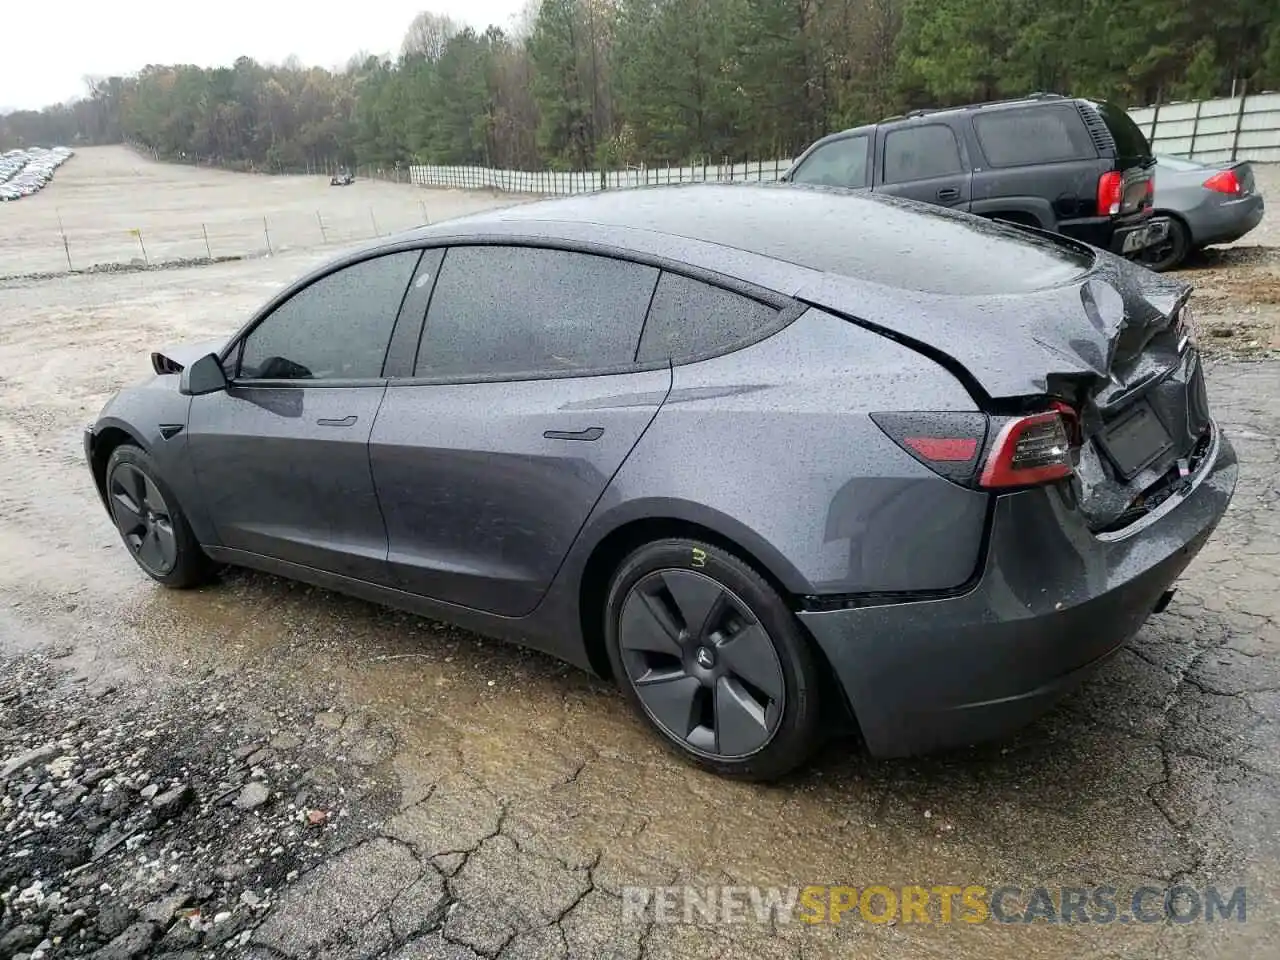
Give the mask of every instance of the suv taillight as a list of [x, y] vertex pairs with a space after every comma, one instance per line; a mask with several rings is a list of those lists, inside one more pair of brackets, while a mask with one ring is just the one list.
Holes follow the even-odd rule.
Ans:
[[1242, 190], [1241, 183], [1233, 170], [1225, 170], [1213, 175], [1202, 184], [1207, 189], [1234, 196], [1240, 194]]
[[996, 490], [1054, 482], [1072, 475], [1071, 443], [1076, 428], [1074, 411], [1064, 404], [1055, 403], [1052, 411], [1022, 416], [994, 419], [998, 434], [983, 457], [989, 425], [986, 415], [973, 413], [873, 413], [872, 420], [894, 441], [916, 459], [944, 477], [965, 486]]
[[1120, 172], [1112, 171], [1102, 175], [1099, 179], [1097, 187], [1097, 216], [1114, 216], [1119, 214], [1122, 205], [1123, 185], [1123, 178]]

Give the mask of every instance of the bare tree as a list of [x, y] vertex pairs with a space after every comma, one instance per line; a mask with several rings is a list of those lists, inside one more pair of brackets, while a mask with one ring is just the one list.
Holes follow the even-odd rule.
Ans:
[[432, 62], [438, 61], [442, 55], [448, 41], [460, 31], [458, 26], [450, 17], [429, 11], [422, 11], [415, 16], [406, 32], [402, 47], [402, 57], [421, 56]]

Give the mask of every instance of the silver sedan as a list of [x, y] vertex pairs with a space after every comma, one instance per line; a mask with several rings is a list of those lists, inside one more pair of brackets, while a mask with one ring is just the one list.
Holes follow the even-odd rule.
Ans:
[[1166, 240], [1147, 248], [1140, 261], [1157, 272], [1179, 266], [1189, 253], [1214, 244], [1230, 243], [1241, 238], [1259, 224], [1264, 214], [1264, 199], [1256, 187], [1251, 166], [1247, 161], [1218, 164], [1207, 164], [1179, 157], [1158, 156], [1154, 203], [1155, 216], [1167, 217], [1171, 225]]

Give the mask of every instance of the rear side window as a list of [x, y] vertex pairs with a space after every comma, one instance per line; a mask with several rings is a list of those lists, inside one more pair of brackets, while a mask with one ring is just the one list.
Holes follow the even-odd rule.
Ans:
[[776, 309], [744, 296], [675, 274], [664, 272], [659, 281], [644, 329], [637, 358], [640, 362], [667, 360], [679, 362], [723, 352], [758, 335], [777, 321], [778, 313]]
[[867, 185], [867, 173], [868, 135], [859, 135], [833, 141], [816, 148], [792, 176], [791, 181], [797, 183], [844, 187], [863, 187]]
[[436, 280], [415, 365], [415, 376], [492, 376], [562, 372], [606, 368], [633, 363], [646, 311], [660, 272], [655, 268], [600, 256], [551, 249], [493, 245], [449, 248]]
[[1094, 102], [1095, 108], [1106, 124], [1115, 143], [1118, 157], [1125, 160], [1145, 160], [1151, 157], [1151, 147], [1143, 132], [1125, 111], [1105, 101]]
[[929, 124], [892, 130], [886, 135], [884, 147], [884, 183], [896, 183], [936, 178], [960, 173], [963, 169], [958, 142], [950, 127], [942, 124]]
[[991, 166], [1006, 167], [1090, 159], [1095, 159], [1097, 155], [1086, 127], [1075, 108], [1069, 105], [1020, 109], [1009, 109], [980, 113], [974, 119], [975, 131], [984, 154]]
[[337, 270], [312, 283], [282, 303], [244, 338], [238, 379], [302, 379], [306, 380], [379, 378], [402, 299], [421, 252], [414, 250], [368, 259]]

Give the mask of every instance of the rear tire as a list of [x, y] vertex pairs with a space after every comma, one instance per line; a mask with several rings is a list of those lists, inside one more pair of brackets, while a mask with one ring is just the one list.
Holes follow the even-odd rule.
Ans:
[[1156, 272], [1162, 272], [1173, 269], [1182, 264], [1192, 249], [1191, 236], [1188, 228], [1181, 220], [1169, 217], [1169, 233], [1165, 240], [1142, 251], [1137, 259], [1139, 263]]
[[624, 559], [611, 582], [605, 608], [606, 648], [617, 683], [631, 704], [679, 754], [718, 774], [741, 779], [772, 781], [808, 761], [818, 745], [819, 680], [807, 638], [780, 594], [748, 564], [719, 546], [688, 539], [670, 538], [643, 545]]
[[123, 444], [115, 449], [108, 460], [104, 476], [104, 487], [112, 519], [130, 554], [143, 572], [166, 587], [184, 589], [204, 584], [213, 578], [214, 565], [201, 549], [175, 496], [160, 475], [151, 456], [137, 445]]

